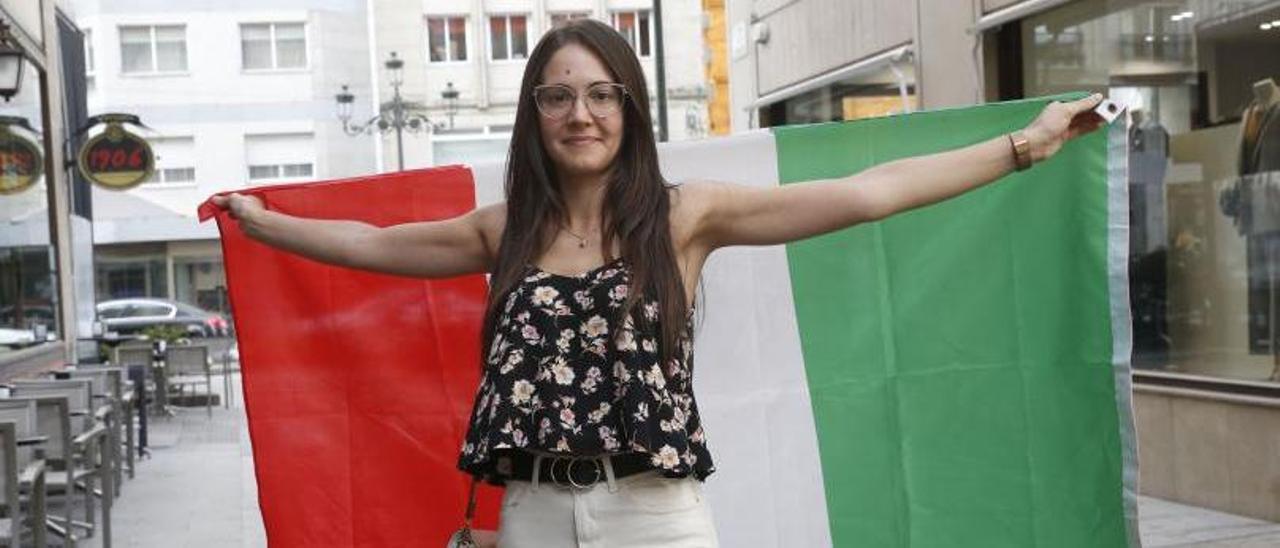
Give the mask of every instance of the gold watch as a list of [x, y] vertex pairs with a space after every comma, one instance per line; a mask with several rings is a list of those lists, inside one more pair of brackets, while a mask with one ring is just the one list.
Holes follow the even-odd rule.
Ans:
[[1033, 162], [1030, 149], [1030, 144], [1023, 131], [1015, 131], [1007, 135], [1013, 149], [1016, 171], [1024, 171], [1032, 166]]

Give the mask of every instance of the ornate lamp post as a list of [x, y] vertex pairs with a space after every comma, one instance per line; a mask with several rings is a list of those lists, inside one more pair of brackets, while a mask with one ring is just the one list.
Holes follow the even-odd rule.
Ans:
[[453, 129], [454, 125], [454, 117], [458, 111], [458, 107], [457, 103], [459, 96], [459, 91], [453, 87], [452, 82], [447, 82], [446, 88], [440, 93], [445, 102], [446, 106], [445, 112], [449, 120], [449, 129]]
[[342, 122], [344, 132], [352, 136], [373, 132], [386, 133], [394, 130], [396, 137], [398, 169], [404, 170], [403, 132], [408, 131], [412, 133], [429, 132], [432, 128], [431, 123], [424, 113], [425, 108], [421, 103], [404, 100], [400, 93], [400, 88], [403, 83], [403, 60], [397, 57], [396, 52], [391, 52], [389, 58], [384, 64], [389, 76], [389, 81], [393, 89], [392, 99], [380, 105], [380, 112], [363, 123], [354, 123], [350, 122], [355, 96], [349, 90], [347, 85], [342, 85], [340, 93], [336, 94], [337, 108], [337, 116]]

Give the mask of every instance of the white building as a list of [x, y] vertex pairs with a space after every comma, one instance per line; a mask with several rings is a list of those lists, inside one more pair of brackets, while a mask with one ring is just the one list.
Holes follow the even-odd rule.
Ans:
[[[431, 134], [405, 135], [405, 167], [467, 163], [505, 158], [524, 64], [539, 38], [557, 22], [579, 17], [592, 17], [611, 24], [632, 42], [640, 58], [650, 87], [651, 109], [657, 122], [655, 63], [656, 48], [651, 0], [380, 0], [372, 4], [373, 51], [370, 59], [379, 96], [373, 101], [386, 101], [393, 95], [382, 66], [392, 52], [405, 61], [402, 97], [423, 105], [437, 130]], [[669, 0], [663, 3], [664, 40], [670, 141], [701, 137], [707, 133], [707, 87], [704, 69], [703, 18], [700, 0]], [[383, 166], [395, 166], [397, 152], [393, 135], [386, 136], [381, 143]], [[459, 93], [451, 108], [443, 93], [450, 86]]]
[[[225, 282], [215, 226], [196, 223], [195, 208], [212, 193], [263, 185], [366, 174], [374, 170], [373, 138], [345, 136], [336, 117], [334, 94], [341, 84], [349, 84], [355, 93], [370, 94], [365, 0], [218, 2], [195, 0], [78, 0], [71, 2], [72, 17], [86, 35], [89, 115], [111, 112], [136, 113], [150, 129], [140, 131], [154, 146], [157, 174], [145, 184], [123, 192], [94, 188], [94, 235], [98, 299], [141, 295], [167, 297], [225, 311]], [[355, 105], [356, 117], [367, 117], [371, 109]]]
[[[404, 135], [405, 167], [478, 162], [505, 157], [525, 57], [545, 31], [561, 19], [591, 16], [611, 24], [630, 39], [639, 54], [654, 97], [656, 44], [651, 0], [362, 0], [217, 2], [194, 0], [70, 0], [67, 11], [85, 34], [89, 114], [120, 112], [137, 114], [148, 127], [140, 133], [153, 144], [158, 163], [153, 179], [127, 192], [93, 189], [96, 299], [132, 296], [168, 297], [225, 312], [225, 281], [215, 226], [196, 223], [195, 208], [212, 193], [261, 185], [337, 178], [396, 169], [395, 134], [348, 136], [336, 116], [335, 97], [345, 84], [355, 97], [351, 121], [365, 122], [393, 96], [383, 64], [392, 51], [405, 61], [401, 95], [424, 106], [434, 131]], [[697, 0], [677, 0], [664, 3], [665, 42], [670, 140], [704, 136], [707, 124], [701, 2]], [[451, 82], [459, 94], [451, 109], [441, 94]]]

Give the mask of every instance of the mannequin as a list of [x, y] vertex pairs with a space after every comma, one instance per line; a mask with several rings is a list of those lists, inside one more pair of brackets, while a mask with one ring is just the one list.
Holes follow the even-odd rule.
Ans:
[[1130, 303], [1132, 319], [1133, 365], [1162, 367], [1168, 363], [1169, 341], [1167, 319], [1167, 234], [1165, 189], [1164, 185], [1168, 162], [1169, 134], [1159, 123], [1155, 111], [1133, 109], [1129, 133], [1130, 271]]
[[1253, 99], [1242, 115], [1240, 149], [1238, 169], [1242, 182], [1240, 228], [1246, 239], [1247, 260], [1249, 275], [1249, 306], [1251, 318], [1266, 317], [1265, 323], [1250, 322], [1251, 351], [1270, 353], [1274, 359], [1270, 380], [1280, 381], [1280, 231], [1275, 230], [1280, 221], [1275, 214], [1278, 190], [1274, 184], [1275, 172], [1280, 172], [1280, 116], [1280, 88], [1272, 78], [1266, 78], [1252, 84]]
[[1267, 78], [1254, 83], [1253, 88], [1255, 98], [1258, 104], [1271, 107], [1280, 102], [1280, 85], [1279, 87], [1272, 78]]
[[[1280, 102], [1280, 88], [1273, 79], [1268, 78], [1257, 82], [1252, 86], [1256, 105], [1264, 112], [1255, 137], [1256, 157], [1256, 163], [1259, 168], [1280, 162], [1280, 158], [1275, 158], [1275, 137], [1270, 137], [1275, 130], [1269, 131], [1268, 125], [1261, 122], [1269, 122], [1269, 126], [1277, 126], [1277, 106]], [[1276, 352], [1277, 330], [1275, 323], [1277, 302], [1276, 285], [1272, 284], [1272, 294], [1271, 302], [1273, 370], [1269, 379], [1274, 382], [1280, 382], [1280, 352]], [[1268, 147], [1268, 140], [1272, 141], [1272, 147]]]
[[[1280, 102], [1280, 88], [1273, 79], [1267, 78], [1254, 83], [1252, 87], [1254, 98], [1242, 115], [1241, 153], [1239, 169], [1241, 175], [1273, 170], [1280, 167], [1280, 158], [1275, 158], [1273, 154], [1264, 154], [1264, 149], [1280, 146], [1280, 144], [1266, 142], [1276, 138], [1277, 129], [1274, 125], [1276, 107]], [[1271, 166], [1271, 169], [1264, 169], [1264, 165]]]

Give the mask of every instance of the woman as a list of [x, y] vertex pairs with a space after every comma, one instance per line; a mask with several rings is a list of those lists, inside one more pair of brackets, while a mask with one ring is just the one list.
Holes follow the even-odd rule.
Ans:
[[879, 219], [960, 194], [1053, 155], [1067, 140], [1097, 128], [1102, 120], [1086, 115], [1101, 97], [1050, 105], [1026, 130], [953, 151], [888, 163], [843, 179], [765, 189], [710, 182], [667, 185], [659, 172], [645, 81], [637, 58], [622, 37], [603, 23], [581, 19], [547, 33], [527, 61], [506, 172], [506, 200], [452, 219], [379, 228], [355, 222], [301, 219], [265, 210], [257, 199], [234, 194], [215, 200], [238, 220], [245, 234], [271, 245], [334, 265], [405, 275], [436, 278], [489, 272], [491, 289], [483, 329], [483, 375], [459, 466], [473, 476], [507, 485], [499, 534], [501, 546], [712, 546], [717, 542], [699, 483], [714, 471], [691, 388], [691, 312], [701, 268], [712, 251], [725, 246], [780, 244]]

